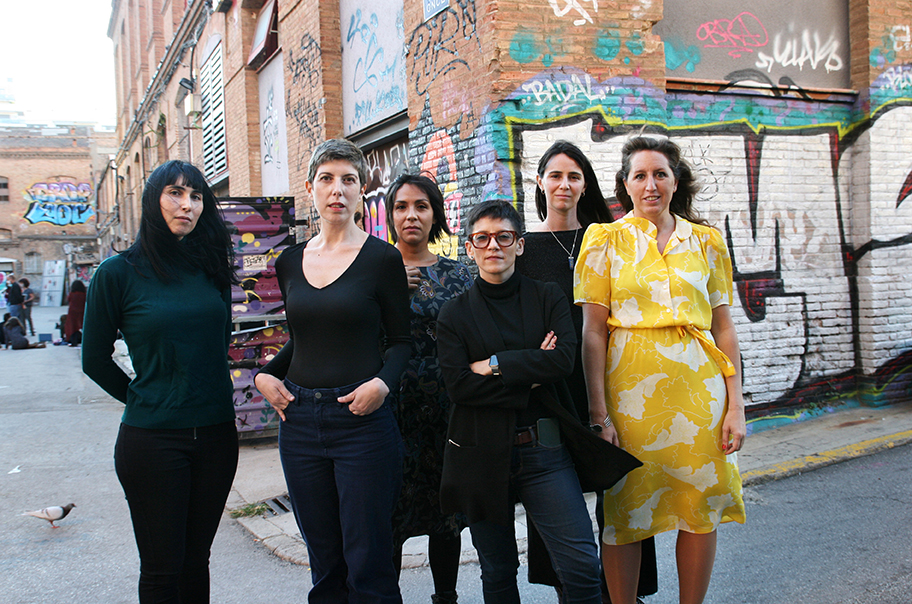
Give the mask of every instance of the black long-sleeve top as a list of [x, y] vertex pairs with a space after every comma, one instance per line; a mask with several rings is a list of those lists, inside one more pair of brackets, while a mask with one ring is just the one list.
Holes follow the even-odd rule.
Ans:
[[[515, 273], [512, 277], [503, 283], [493, 284], [480, 278], [476, 279], [476, 285], [480, 290], [487, 306], [508, 350], [519, 350], [525, 348], [525, 335], [521, 313], [517, 311], [520, 307], [519, 289], [521, 281], [519, 273]], [[530, 396], [527, 407], [517, 410], [516, 417], [516, 427], [524, 427], [534, 425], [537, 420], [549, 415], [547, 408], [534, 396]]]
[[[374, 377], [380, 377], [393, 392], [397, 390], [401, 375], [406, 368], [411, 351], [407, 279], [401, 255], [396, 248], [374, 237], [368, 237], [352, 264], [333, 282], [322, 288], [315, 288], [308, 283], [302, 269], [302, 258], [306, 243], [288, 247], [276, 261], [276, 272], [283, 297], [291, 337], [282, 349], [261, 371], [281, 379], [286, 378], [304, 388], [330, 388], [346, 386]], [[381, 353], [384, 344], [387, 348], [385, 360]]]
[[523, 255], [516, 257], [516, 271], [524, 275], [538, 280], [557, 284], [570, 303], [570, 313], [578, 340], [574, 370], [566, 381], [574, 401], [576, 412], [583, 422], [589, 422], [588, 396], [583, 370], [581, 349], [582, 343], [583, 311], [581, 306], [573, 304], [573, 284], [574, 268], [569, 261], [567, 250], [571, 250], [574, 260], [579, 254], [585, 232], [584, 227], [575, 231], [541, 232], [529, 232], [522, 234], [525, 242]]

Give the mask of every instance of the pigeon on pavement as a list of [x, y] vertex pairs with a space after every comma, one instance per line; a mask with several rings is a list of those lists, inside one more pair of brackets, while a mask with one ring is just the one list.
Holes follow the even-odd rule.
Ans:
[[28, 512], [21, 514], [31, 516], [49, 521], [51, 524], [52, 528], [59, 528], [53, 522], [60, 520], [68, 515], [73, 508], [76, 507], [74, 503], [70, 503], [64, 506], [52, 506], [38, 510]]

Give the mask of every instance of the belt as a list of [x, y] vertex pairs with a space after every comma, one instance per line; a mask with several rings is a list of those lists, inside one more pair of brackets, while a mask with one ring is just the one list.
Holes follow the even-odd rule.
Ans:
[[534, 426], [529, 426], [531, 427], [524, 428], [516, 432], [513, 445], [516, 446], [536, 442], [537, 438]]

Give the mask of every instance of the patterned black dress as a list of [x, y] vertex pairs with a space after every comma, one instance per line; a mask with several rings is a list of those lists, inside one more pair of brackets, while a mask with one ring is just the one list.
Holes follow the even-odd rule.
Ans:
[[441, 257], [435, 265], [420, 268], [421, 276], [420, 285], [412, 294], [410, 304], [411, 317], [412, 355], [407, 369], [402, 378], [396, 414], [405, 448], [402, 489], [399, 501], [393, 515], [394, 539], [397, 547], [413, 536], [439, 534], [458, 535], [467, 524], [461, 515], [443, 515], [440, 510], [439, 492], [449, 411], [449, 400], [445, 390], [438, 362], [436, 334], [438, 313], [445, 302], [469, 289], [474, 282], [465, 264]]

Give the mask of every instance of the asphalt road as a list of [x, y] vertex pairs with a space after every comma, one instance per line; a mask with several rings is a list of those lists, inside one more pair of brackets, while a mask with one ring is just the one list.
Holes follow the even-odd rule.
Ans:
[[[45, 350], [0, 351], [0, 603], [135, 603], [138, 563], [127, 507], [113, 469], [112, 450], [122, 408], [78, 373], [78, 349], [54, 347]], [[912, 600], [912, 542], [908, 529], [912, 495], [912, 448], [908, 445], [747, 490], [748, 524], [721, 527], [715, 575], [707, 602], [722, 604], [906, 604]], [[212, 603], [247, 604], [303, 601], [310, 582], [307, 569], [281, 561], [253, 540], [235, 521], [225, 516], [212, 551]], [[673, 535], [661, 535], [659, 541], [660, 593], [647, 599], [648, 604], [669, 604], [677, 601]], [[433, 587], [429, 570], [403, 570], [401, 583], [405, 604], [427, 603]], [[461, 604], [482, 604], [478, 565], [469, 564], [461, 568], [459, 590]], [[73, 501], [78, 507], [54, 530], [44, 521], [19, 515], [24, 511]], [[555, 604], [551, 589], [525, 584], [525, 567], [520, 568], [523, 602]]]

